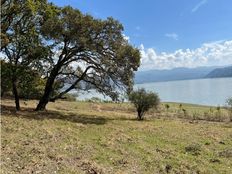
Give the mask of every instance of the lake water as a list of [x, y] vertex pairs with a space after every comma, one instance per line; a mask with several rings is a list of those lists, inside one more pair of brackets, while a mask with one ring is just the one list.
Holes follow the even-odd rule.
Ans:
[[[232, 78], [216, 78], [214, 79], [202, 79], [188, 80], [178, 81], [160, 82], [140, 84], [136, 84], [134, 88], [144, 88], [150, 91], [157, 92], [163, 102], [175, 102], [188, 103], [206, 105], [218, 106], [218, 105], [222, 106], [225, 105], [225, 102], [228, 97], [232, 97]], [[108, 100], [109, 98], [102, 95], [96, 93], [92, 91], [87, 93], [80, 93], [78, 99], [85, 100], [83, 99], [88, 99], [92, 97], [98, 97], [102, 99]]]
[[179, 81], [159, 82], [153, 83], [139, 84], [135, 85], [135, 88], [145, 88], [146, 90], [153, 91], [158, 93], [162, 101], [175, 102], [191, 103], [193, 104], [210, 105], [214, 106], [221, 105], [225, 105], [225, 102], [228, 97], [232, 97], [232, 78], [216, 78], [214, 79], [203, 79], [187, 80]]

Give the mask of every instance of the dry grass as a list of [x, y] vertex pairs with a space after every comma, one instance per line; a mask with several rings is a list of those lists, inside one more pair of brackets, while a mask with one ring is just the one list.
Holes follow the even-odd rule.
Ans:
[[[37, 101], [28, 101], [22, 102], [23, 109], [19, 112], [15, 112], [12, 100], [2, 100], [1, 139], [1, 173], [108, 173], [197, 173], [232, 173], [232, 160], [231, 156], [232, 138], [232, 122], [210, 122], [201, 120], [193, 121], [169, 116], [177, 114], [170, 111], [163, 111], [155, 114], [151, 111], [146, 117], [145, 121], [137, 121], [133, 107], [128, 104], [94, 103], [80, 102], [68, 102], [60, 101], [48, 104], [48, 110], [44, 112], [32, 112]], [[194, 111], [193, 106], [189, 105], [182, 106], [188, 109]], [[198, 111], [204, 112], [210, 108], [202, 107]], [[171, 105], [170, 110], [175, 107]]]

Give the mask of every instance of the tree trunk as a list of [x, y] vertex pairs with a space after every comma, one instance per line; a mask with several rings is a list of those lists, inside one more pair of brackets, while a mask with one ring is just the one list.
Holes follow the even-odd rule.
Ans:
[[38, 105], [37, 106], [35, 110], [37, 111], [41, 111], [46, 109], [46, 106], [49, 101], [49, 98], [50, 92], [49, 88], [45, 88], [45, 90], [44, 94], [40, 100]]
[[137, 113], [138, 111], [138, 118], [137, 116], [138, 120], [142, 120], [142, 111], [138, 110]]
[[53, 89], [53, 85], [56, 77], [59, 71], [58, 67], [54, 67], [54, 68], [51, 72], [50, 76], [49, 76], [47, 81], [46, 84], [44, 91], [44, 93], [40, 100], [38, 105], [37, 106], [35, 110], [37, 111], [41, 111], [46, 109], [46, 105], [47, 105], [50, 99], [50, 96]]
[[1, 88], [1, 99], [4, 95], [5, 91]]
[[41, 111], [46, 109], [46, 106], [49, 101], [50, 96], [52, 91], [53, 84], [55, 79], [55, 77], [52, 77], [50, 76], [47, 81], [46, 84], [45, 88], [44, 93], [39, 102], [39, 103], [36, 108], [36, 111]]
[[17, 110], [19, 111], [20, 109], [20, 105], [18, 93], [17, 84], [16, 78], [13, 77], [12, 80], [12, 91], [15, 99], [15, 103], [16, 109]]

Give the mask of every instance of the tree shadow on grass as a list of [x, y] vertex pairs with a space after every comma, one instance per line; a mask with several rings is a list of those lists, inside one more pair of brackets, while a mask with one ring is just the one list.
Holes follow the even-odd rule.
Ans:
[[57, 111], [43, 111], [35, 112], [33, 108], [29, 108], [21, 107], [21, 111], [17, 111], [16, 113], [15, 107], [6, 105], [1, 105], [1, 110], [2, 116], [13, 117], [17, 117], [22, 118], [39, 120], [52, 119], [56, 119], [73, 122], [75, 123], [88, 124], [92, 124], [101, 125], [105, 124], [108, 120], [106, 118], [94, 115], [86, 115], [82, 114], [78, 115], [79, 114], [69, 113], [65, 114]]

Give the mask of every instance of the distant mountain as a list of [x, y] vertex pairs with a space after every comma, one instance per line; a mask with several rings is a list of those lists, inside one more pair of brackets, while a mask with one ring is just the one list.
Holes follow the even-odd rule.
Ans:
[[221, 68], [217, 68], [213, 70], [208, 74], [204, 77], [208, 78], [212, 78], [227, 77], [232, 77], [232, 66], [228, 66], [228, 67]]
[[176, 68], [169, 70], [155, 70], [143, 71], [139, 71], [135, 73], [135, 83], [147, 83], [152, 82], [171, 81], [178, 80], [197, 79], [204, 78], [211, 72], [218, 67], [213, 66], [211, 67], [206, 67], [188, 68]]

